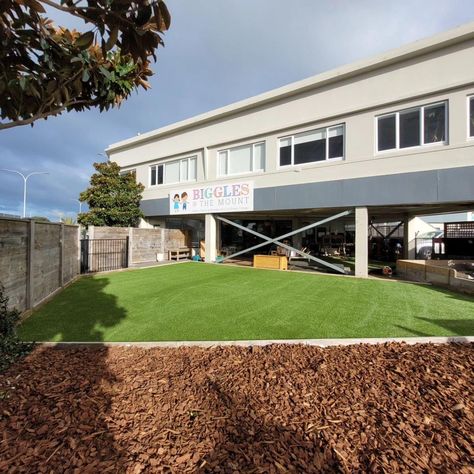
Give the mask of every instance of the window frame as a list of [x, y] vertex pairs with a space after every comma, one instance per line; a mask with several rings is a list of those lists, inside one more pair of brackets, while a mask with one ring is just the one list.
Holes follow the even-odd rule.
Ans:
[[474, 135], [470, 135], [470, 121], [471, 103], [472, 101], [472, 106], [474, 110], [474, 93], [472, 94], [467, 95], [467, 108], [466, 123], [467, 127], [466, 132], [467, 140], [472, 141], [470, 140], [474, 140]]
[[[316, 166], [324, 163], [336, 161], [344, 161], [346, 154], [346, 124], [344, 122], [324, 127], [314, 128], [307, 130], [296, 132], [291, 135], [287, 135], [278, 137], [277, 156], [277, 169], [288, 169], [296, 167], [303, 167]], [[295, 152], [295, 137], [301, 134], [323, 131], [324, 129], [326, 142], [325, 145], [325, 159], [323, 160], [314, 161], [298, 164], [294, 164]], [[333, 129], [342, 127], [343, 145], [343, 151], [342, 156], [338, 157], [329, 158], [329, 130]], [[280, 155], [281, 141], [287, 139], [291, 140], [291, 163], [287, 165], [280, 165]]]
[[[409, 107], [375, 116], [374, 126], [375, 142], [375, 154], [379, 155], [396, 152], [402, 152], [406, 150], [411, 150], [435, 146], [443, 146], [449, 144], [449, 126], [448, 117], [449, 101], [447, 100], [438, 101], [421, 105]], [[445, 137], [444, 141], [425, 143], [425, 123], [425, 115], [424, 117], [425, 110], [440, 105], [444, 105]], [[408, 147], [400, 147], [400, 114], [414, 111], [418, 109], [420, 121], [419, 121], [420, 145], [416, 145]], [[395, 116], [395, 141], [396, 147], [384, 150], [379, 150], [379, 142], [378, 127], [379, 119], [389, 117], [391, 116]]]
[[[181, 158], [176, 159], [172, 159], [150, 165], [149, 166], [149, 180], [148, 178], [149, 187], [165, 186], [170, 185], [174, 185], [182, 183], [197, 182], [198, 155], [192, 155]], [[166, 182], [166, 164], [179, 163], [179, 180], [171, 182]], [[158, 168], [161, 166], [163, 170], [163, 183], [152, 184], [152, 170], [156, 168], [156, 181], [158, 181]], [[196, 177], [189, 180], [190, 170], [190, 164], [192, 159], [196, 159]], [[188, 179], [184, 180], [181, 179], [181, 164], [183, 161], [187, 161], [186, 169], [187, 168]]]
[[[235, 176], [243, 176], [258, 173], [264, 173], [266, 166], [266, 141], [265, 140], [261, 141], [244, 144], [236, 145], [232, 147], [217, 150], [216, 157], [217, 155], [217, 174], [216, 172], [218, 178], [223, 178]], [[241, 148], [245, 147], [251, 147], [251, 162], [252, 170], [247, 172], [231, 173], [229, 171], [229, 164], [230, 152], [234, 149]], [[263, 168], [255, 169], [255, 147], [258, 145], [263, 145], [264, 158], [263, 161]], [[226, 174], [222, 174], [220, 156], [221, 152], [226, 154], [225, 163], [226, 161], [225, 167], [227, 170]]]

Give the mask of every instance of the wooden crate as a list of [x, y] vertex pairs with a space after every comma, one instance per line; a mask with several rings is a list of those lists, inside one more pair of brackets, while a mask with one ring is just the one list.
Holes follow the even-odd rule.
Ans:
[[254, 255], [253, 262], [253, 266], [256, 268], [277, 269], [280, 270], [287, 270], [288, 266], [288, 260], [286, 256], [270, 255]]

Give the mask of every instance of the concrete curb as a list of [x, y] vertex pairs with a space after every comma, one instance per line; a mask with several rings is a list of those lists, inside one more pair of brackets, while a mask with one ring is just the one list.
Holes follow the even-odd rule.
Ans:
[[260, 340], [222, 341], [167, 341], [145, 342], [41, 342], [37, 345], [47, 347], [66, 348], [89, 347], [124, 347], [157, 348], [197, 347], [206, 348], [224, 346], [241, 346], [245, 347], [258, 346], [263, 346], [275, 344], [293, 345], [291, 344], [318, 346], [320, 347], [345, 346], [365, 344], [405, 343], [410, 345], [419, 344], [474, 343], [474, 336], [443, 336], [441, 337], [412, 337], [390, 338], [362, 338], [340, 339], [314, 339]]

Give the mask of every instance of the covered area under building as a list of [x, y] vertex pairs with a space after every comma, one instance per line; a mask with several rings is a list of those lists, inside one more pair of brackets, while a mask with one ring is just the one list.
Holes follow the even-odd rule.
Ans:
[[[288, 269], [340, 273], [364, 277], [371, 273], [382, 273], [384, 266], [394, 267], [397, 259], [417, 259], [417, 235], [421, 233], [418, 216], [437, 215], [445, 213], [457, 213], [472, 210], [474, 203], [466, 203], [438, 205], [373, 206], [369, 207], [296, 209], [268, 212], [263, 211], [212, 213], [201, 215], [155, 218], [148, 221], [169, 228], [178, 228], [187, 231], [192, 254], [207, 262], [215, 262], [252, 265], [254, 255], [280, 255], [288, 258]], [[467, 243], [464, 258], [474, 259], [474, 239], [471, 246]], [[449, 258], [449, 255], [439, 255], [435, 258]]]

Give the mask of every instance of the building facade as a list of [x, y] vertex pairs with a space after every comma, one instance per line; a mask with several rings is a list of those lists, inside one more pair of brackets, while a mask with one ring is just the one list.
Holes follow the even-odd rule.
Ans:
[[[354, 231], [355, 273], [359, 276], [367, 276], [368, 226], [370, 222], [404, 221], [405, 225], [405, 256], [412, 257], [410, 222], [415, 216], [467, 211], [474, 208], [474, 50], [474, 22], [431, 38], [425, 39], [371, 59], [348, 65], [172, 125], [113, 144], [106, 151], [110, 160], [116, 161], [124, 171], [135, 171], [137, 179], [145, 185], [142, 204], [147, 225], [176, 226], [179, 222], [204, 231], [207, 261], [213, 261], [222, 245], [222, 233], [217, 215], [225, 215], [227, 219], [290, 222], [293, 229], [335, 215], [346, 210], [351, 213], [331, 222], [333, 226], [351, 226]], [[289, 227], [282, 224], [279, 235], [273, 224], [273, 236], [280, 235]], [[300, 234], [294, 236], [293, 245], [300, 245]]]

